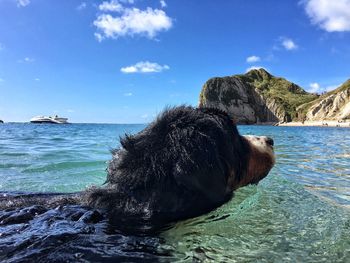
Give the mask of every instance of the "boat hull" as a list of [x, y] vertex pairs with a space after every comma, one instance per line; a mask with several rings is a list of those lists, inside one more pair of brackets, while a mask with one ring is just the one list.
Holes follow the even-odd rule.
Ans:
[[61, 123], [50, 121], [30, 121], [30, 123], [43, 124], [67, 124], [65, 123]]
[[53, 118], [54, 117], [47, 117], [41, 116], [39, 117], [35, 117], [30, 120], [30, 123], [45, 124], [68, 124], [67, 119], [68, 118], [61, 118], [57, 117]]

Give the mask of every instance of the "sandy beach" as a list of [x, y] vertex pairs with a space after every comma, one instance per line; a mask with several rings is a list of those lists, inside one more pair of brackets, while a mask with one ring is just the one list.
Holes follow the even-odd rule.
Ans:
[[350, 128], [350, 121], [344, 122], [339, 122], [335, 120], [327, 120], [323, 121], [305, 121], [304, 123], [300, 122], [296, 122], [280, 123], [276, 124], [276, 126], [300, 126], [309, 127], [307, 126], [313, 127], [317, 126], [318, 127], [337, 127]]

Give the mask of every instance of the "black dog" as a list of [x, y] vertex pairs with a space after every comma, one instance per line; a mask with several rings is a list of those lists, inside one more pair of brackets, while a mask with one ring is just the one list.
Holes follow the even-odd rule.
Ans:
[[[4, 196], [0, 197], [0, 209], [30, 206], [35, 204], [46, 208], [52, 208], [62, 205], [74, 204], [98, 209], [109, 218], [112, 223], [127, 221], [129, 225], [137, 224], [146, 222], [158, 225], [203, 214], [219, 206], [231, 198], [234, 190], [245, 185], [257, 183], [267, 175], [274, 163], [273, 140], [267, 137], [244, 137], [240, 135], [233, 121], [226, 112], [211, 108], [197, 108], [182, 106], [165, 110], [157, 119], [136, 135], [127, 135], [121, 139], [121, 148], [113, 151], [113, 159], [109, 162], [106, 186], [92, 188], [80, 193], [70, 194], [53, 194]], [[22, 213], [20, 218], [30, 220], [32, 217]], [[9, 219], [4, 216], [2, 223]], [[35, 212], [30, 215], [35, 216]]]

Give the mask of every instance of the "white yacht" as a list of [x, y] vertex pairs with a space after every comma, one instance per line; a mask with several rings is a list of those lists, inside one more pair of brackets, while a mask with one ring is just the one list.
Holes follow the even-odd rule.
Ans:
[[66, 118], [58, 117], [56, 114], [54, 117], [48, 116], [50, 117], [42, 116], [38, 116], [34, 117], [29, 121], [32, 123], [44, 123], [61, 124], [68, 124], [68, 118]]

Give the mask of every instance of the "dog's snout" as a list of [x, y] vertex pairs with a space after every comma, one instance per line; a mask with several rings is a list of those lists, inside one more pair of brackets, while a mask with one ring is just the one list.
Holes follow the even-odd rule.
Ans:
[[268, 137], [266, 137], [266, 143], [270, 145], [270, 146], [274, 146], [274, 142], [272, 138]]
[[251, 143], [257, 146], [264, 147], [269, 146], [273, 147], [274, 145], [274, 140], [272, 138], [265, 136], [261, 136], [245, 135], [245, 139], [247, 140]]

